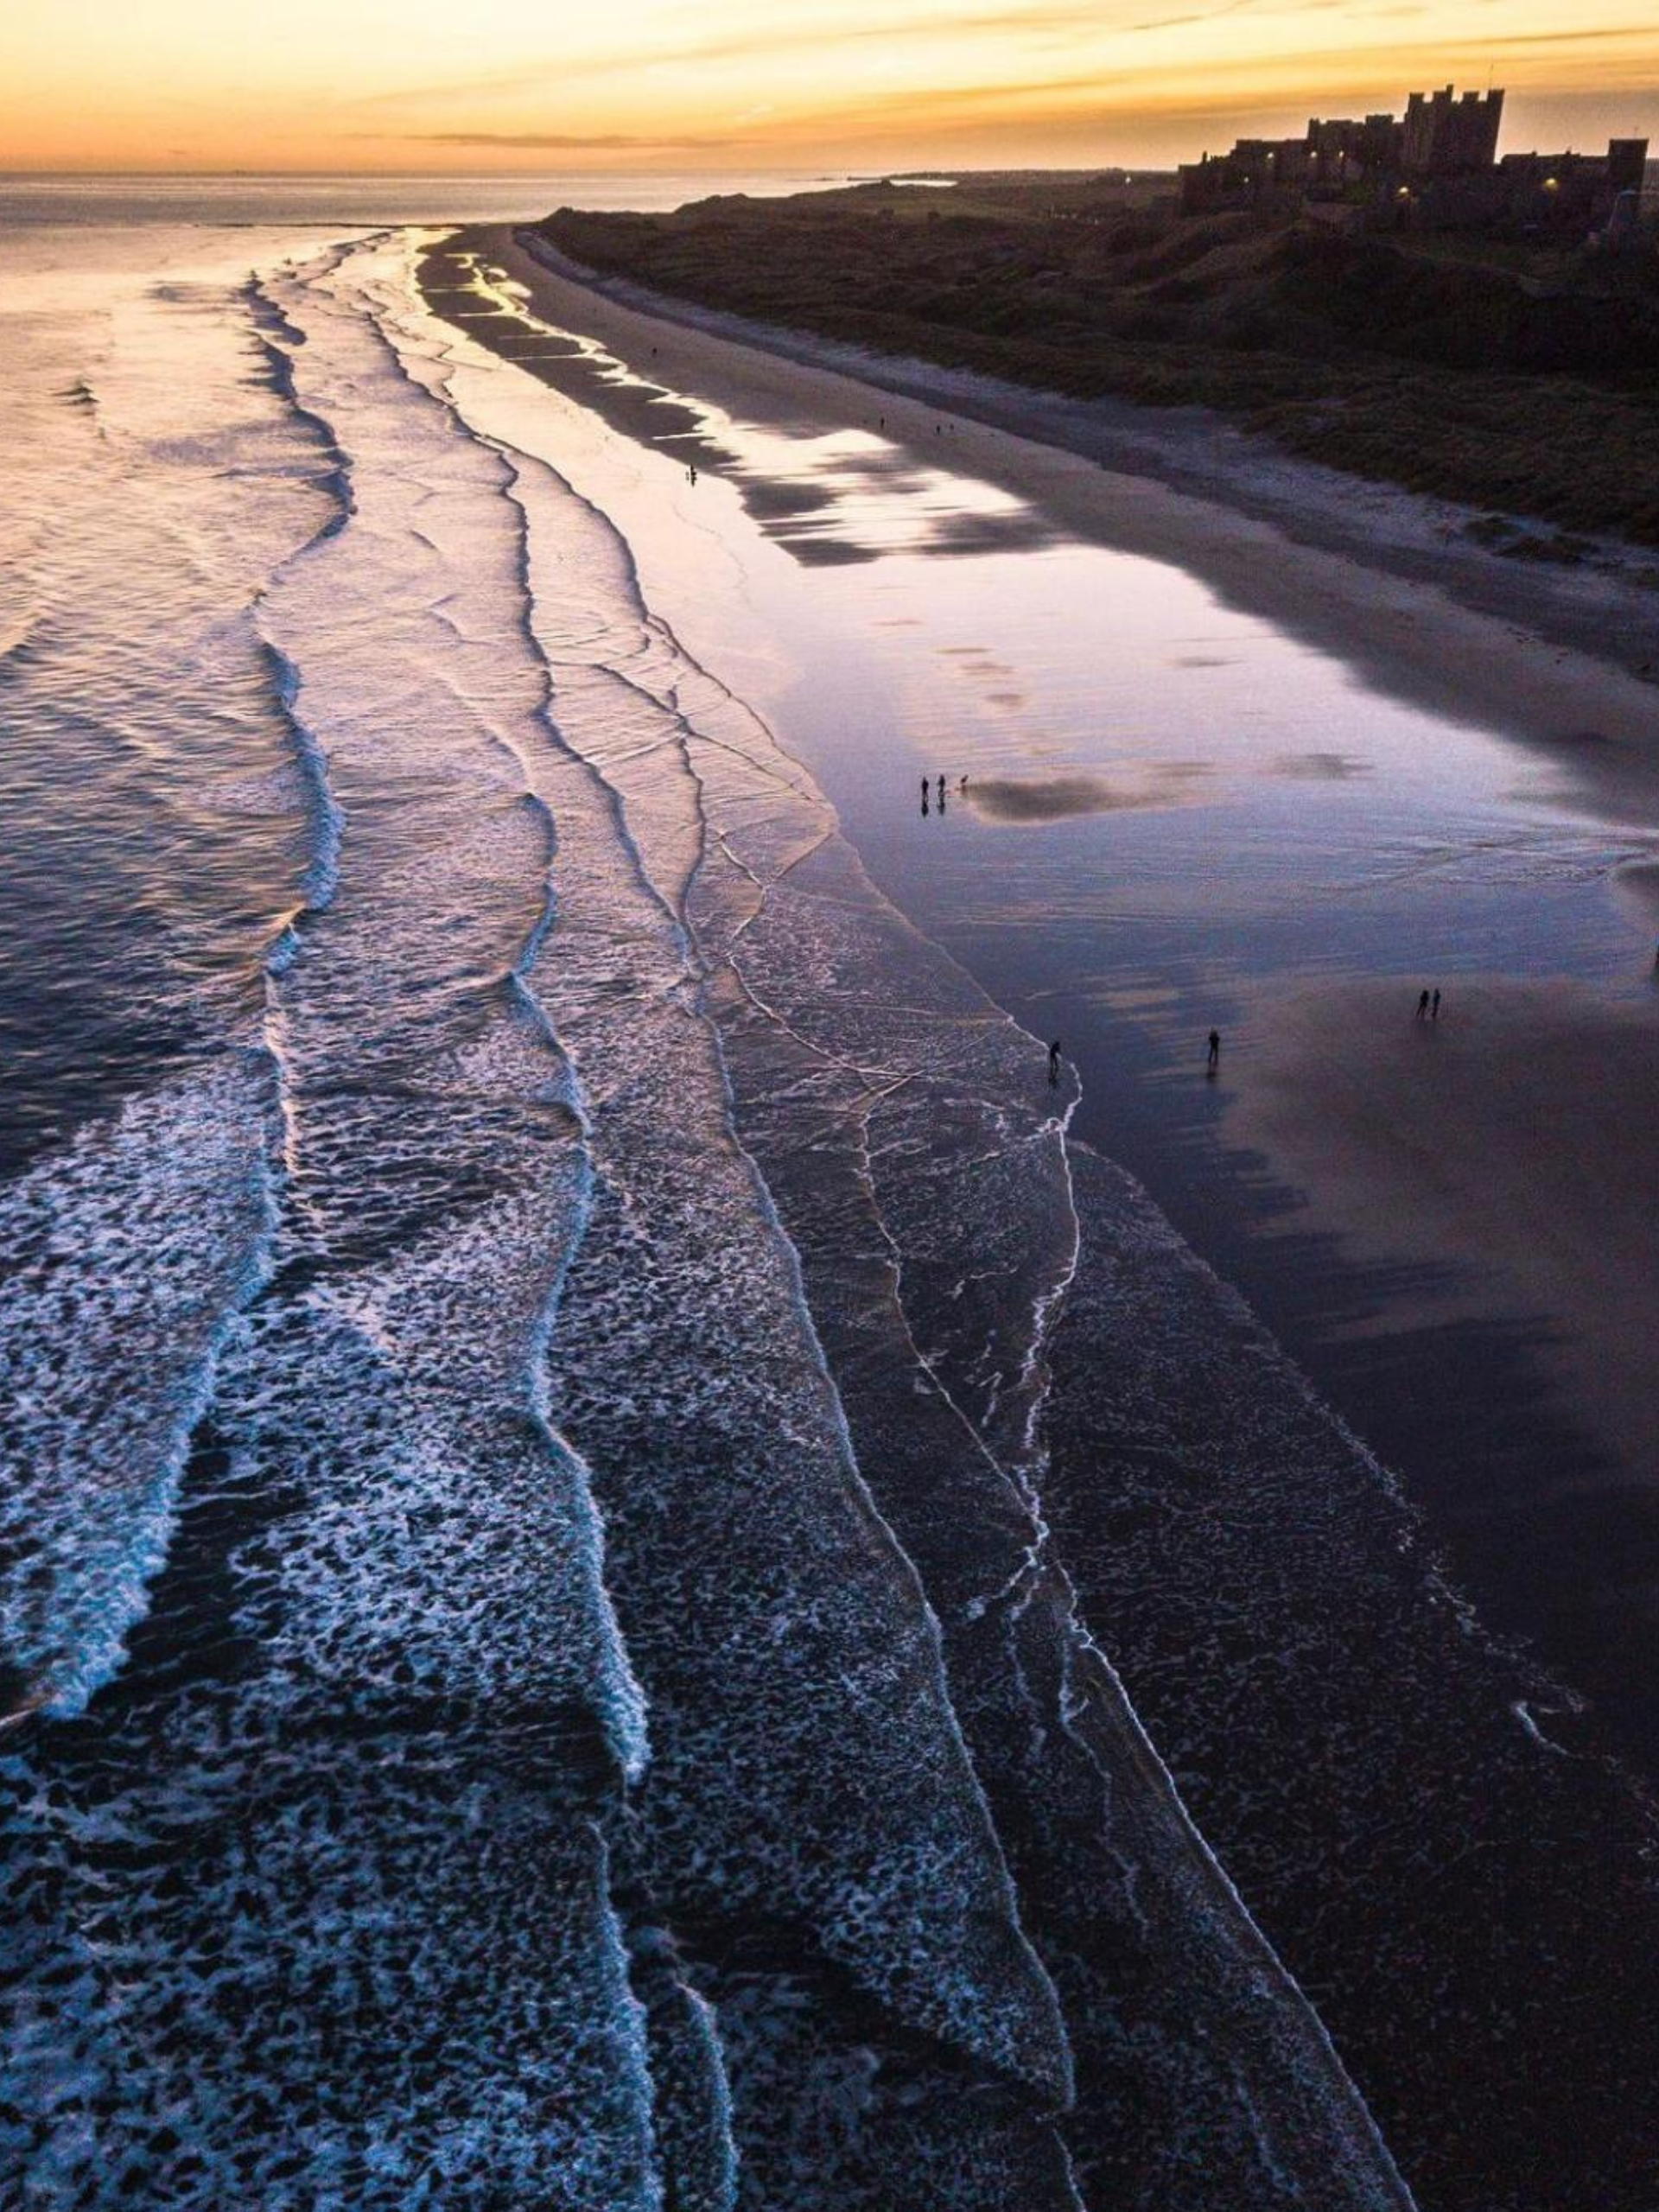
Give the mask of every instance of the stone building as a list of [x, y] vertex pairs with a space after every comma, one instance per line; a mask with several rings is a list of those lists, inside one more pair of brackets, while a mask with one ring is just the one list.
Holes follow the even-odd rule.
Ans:
[[1488, 172], [1495, 167], [1504, 94], [1501, 90], [1481, 94], [1467, 91], [1459, 98], [1450, 85], [1431, 94], [1409, 94], [1401, 136], [1400, 169], [1406, 179], [1446, 179]]
[[1403, 118], [1381, 113], [1359, 119], [1311, 119], [1301, 139], [1239, 141], [1230, 152], [1180, 168], [1179, 210], [1188, 215], [1252, 207], [1300, 209], [1351, 227], [1479, 228], [1515, 234], [1585, 238], [1614, 226], [1622, 234], [1639, 220], [1649, 149], [1644, 138], [1613, 139], [1605, 154], [1514, 154], [1497, 158], [1504, 94], [1501, 90], [1461, 94], [1448, 87], [1409, 96]]

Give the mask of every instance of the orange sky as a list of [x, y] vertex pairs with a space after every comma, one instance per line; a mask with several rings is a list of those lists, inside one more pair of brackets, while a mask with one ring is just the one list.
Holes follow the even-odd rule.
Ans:
[[1445, 83], [1508, 88], [1504, 147], [1596, 145], [1615, 131], [1659, 136], [1659, 9], [1648, 0], [37, 0], [0, 3], [0, 168], [594, 170], [1174, 162], [1249, 130], [1298, 130], [1308, 116], [1400, 106], [1405, 90]]

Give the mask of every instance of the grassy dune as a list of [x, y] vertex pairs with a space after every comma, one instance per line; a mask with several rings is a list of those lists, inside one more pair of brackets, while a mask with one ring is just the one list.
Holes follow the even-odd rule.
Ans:
[[[594, 268], [735, 314], [1078, 396], [1115, 395], [1153, 406], [1200, 405], [1230, 413], [1291, 453], [1494, 512], [1478, 526], [1492, 542], [1535, 557], [1577, 558], [1574, 532], [1605, 532], [1659, 547], [1659, 254], [1618, 256], [1459, 240], [1345, 237], [1293, 216], [1242, 213], [1182, 219], [1153, 211], [1146, 181], [973, 179], [946, 193], [882, 184], [775, 200], [713, 199], [660, 216], [559, 212], [542, 227], [559, 248]], [[1554, 537], [1505, 531], [1503, 518], [1518, 514], [1556, 525]]]

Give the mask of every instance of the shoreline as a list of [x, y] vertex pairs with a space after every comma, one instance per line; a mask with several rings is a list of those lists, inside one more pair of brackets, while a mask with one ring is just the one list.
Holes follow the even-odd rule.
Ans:
[[[1072, 1125], [1071, 1166], [1084, 1252], [1051, 1344], [1043, 1508], [1073, 1584], [1185, 1804], [1285, 1969], [1308, 1994], [1407, 2181], [1452, 2205], [1566, 2202], [1550, 2185], [1569, 2153], [1560, 2113], [1593, 2105], [1616, 2199], [1642, 2161], [1605, 2083], [1606, 2037], [1650, 2047], [1640, 1955], [1652, 1905], [1639, 1873], [1652, 1829], [1646, 1795], [1606, 1754], [1605, 1732], [1498, 1623], [1457, 1565], [1443, 1576], [1429, 1501], [1405, 1466], [1398, 1490], [1274, 1323], [1185, 1223], [1115, 1135]], [[610, 476], [572, 466], [583, 495], [615, 498], [617, 526], [644, 523], [658, 562], [767, 534], [791, 480], [740, 457], [769, 448], [723, 425], [722, 411], [776, 440], [877, 425], [869, 388], [601, 302], [552, 277], [534, 282], [547, 322], [607, 346], [635, 376], [506, 318], [474, 321], [471, 295], [434, 307], [550, 385], [635, 444]], [[1238, 559], [1271, 535], [1159, 486], [1111, 478], [1089, 462], [976, 423], [937, 443], [931, 410], [889, 403], [882, 430], [917, 461], [1001, 480], [1094, 521], [1133, 498], [1175, 534], [1208, 526]], [[1069, 1010], [1046, 1026], [972, 960], [963, 962], [983, 990], [1032, 1034], [1074, 1033]], [[1208, 1136], [1203, 1211], [1224, 1179], [1244, 1184], [1225, 1116]], [[1073, 1048], [1083, 1092], [1109, 1104], [1117, 1036], [1096, 1028], [1095, 1065]], [[1227, 1022], [1229, 1075], [1205, 1095], [1214, 1107], [1262, 1052], [1251, 1024]], [[1550, 2087], [1533, 2142], [1511, 2118], [1535, 2056]], [[1332, 1288], [1264, 1236], [1257, 1249], [1327, 1302]], [[691, 465], [723, 482], [717, 502], [672, 485]], [[1628, 771], [1650, 815], [1659, 799], [1639, 758]], [[1445, 602], [1437, 639], [1478, 620]], [[1537, 1944], [1494, 1943], [1515, 1916]], [[1445, 1033], [1462, 1027], [1464, 985], [1455, 982]], [[798, 1141], [785, 1154], [810, 1173], [811, 1147]], [[1578, 679], [1605, 686], [1605, 668], [1586, 660]], [[957, 1539], [953, 1520], [936, 1555], [948, 1566]], [[1377, 1711], [1379, 1680], [1389, 1687], [1394, 1719]], [[653, 524], [654, 501], [681, 522]]]
[[[1229, 1075], [1213, 1126], [1189, 1115], [1169, 1139], [1123, 1123], [1123, 1071], [1097, 1048], [1083, 1073], [1090, 1103], [1076, 1131], [1140, 1176], [1187, 1236], [1236, 1283], [1301, 1365], [1400, 1471], [1455, 1548], [1458, 1574], [1510, 1633], [1542, 1638], [1551, 1662], [1611, 1707], [1606, 1717], [1649, 1773], [1659, 1767], [1659, 1696], [1648, 1682], [1616, 1688], [1617, 1653], [1595, 1599], [1595, 1575], [1618, 1567], [1593, 1542], [1560, 1591], [1546, 1592], [1573, 1509], [1549, 1495], [1552, 1452], [1598, 1462], [1581, 1486], [1600, 1493], [1643, 1555], [1653, 1553], [1655, 1522], [1644, 1501], [1657, 1472], [1638, 1445], [1644, 1410], [1625, 1317], [1651, 1306], [1650, 1286], [1634, 1273], [1601, 1322], [1593, 1300], [1516, 1266], [1503, 1207], [1469, 1202], [1429, 1220], [1402, 1204], [1400, 1138], [1356, 1108], [1320, 1028], [1299, 1012], [1310, 998], [1361, 1030], [1352, 1064], [1395, 1091], [1402, 1124], [1432, 1132], [1436, 1098], [1389, 1064], [1393, 1023], [1371, 1038], [1372, 1018], [1395, 986], [1355, 983], [1352, 1006], [1308, 982], [1282, 1007], [1268, 998], [1229, 1023]], [[1517, 597], [1504, 621], [1460, 602], [1450, 590], [1289, 540], [1275, 525], [1147, 475], [1131, 475], [998, 423], [964, 417], [941, 440], [937, 407], [702, 326], [721, 320], [696, 309], [675, 321], [543, 265], [501, 227], [452, 235], [444, 249], [476, 251], [517, 277], [545, 321], [607, 348], [634, 373], [609, 382], [589, 357], [549, 349], [522, 364], [638, 442], [663, 441], [725, 479], [765, 529], [771, 485], [732, 466], [712, 412], [804, 435], [868, 425], [922, 460], [1004, 486], [1078, 537], [1179, 566], [1222, 598], [1314, 644], [1379, 690], [1513, 739], [1553, 770], [1554, 801], [1652, 836], [1659, 830], [1659, 694], [1609, 658], [1624, 638], [1602, 606], [1592, 652], [1551, 641], [1521, 625], [1539, 607], [1586, 628], [1585, 581], [1525, 574], [1484, 550], [1473, 557]], [[1515, 1146], [1497, 1179], [1524, 1193], [1535, 1174], [1561, 1192], [1573, 1252], [1590, 1254], [1605, 1198], [1573, 1152], [1580, 1113], [1548, 1113], [1548, 1087], [1532, 1087], [1540, 1125], [1526, 1129], [1503, 1107], [1504, 1086], [1471, 1077], [1446, 1141], [1472, 1175], [1486, 1146]], [[1650, 1013], [1611, 1011], [1630, 984], [1611, 978], [1605, 1007], [1586, 1028], [1584, 991], [1533, 991], [1536, 1030], [1520, 1051], [1541, 1052], [1567, 1105], [1576, 1085], [1619, 1078], [1626, 1041], [1645, 1067]], [[1474, 1529], [1462, 1510], [1482, 1408], [1518, 1492]], [[1485, 1286], [1464, 1303], [1423, 1304], [1413, 1283], [1451, 1256], [1466, 1262]], [[1612, 890], [1634, 920], [1652, 909], [1659, 869], [1636, 859], [1622, 863]], [[1517, 1580], [1515, 1556], [1554, 1512], [1547, 1557]], [[1367, 1344], [1343, 1337], [1338, 1318], [1357, 1305], [1374, 1318]], [[1471, 1014], [1474, 977], [1459, 980], [1446, 1045]], [[1616, 1392], [1601, 1389], [1600, 1335], [1618, 1351]], [[1268, 1114], [1270, 1092], [1294, 1103], [1302, 1091], [1325, 1112]], [[1513, 1432], [1523, 1404], [1541, 1424], [1534, 1444]], [[1329, 478], [1330, 471], [1285, 463], [1284, 481]], [[1619, 1156], [1633, 1172], [1643, 1145], [1627, 1131]], [[1116, 417], [1129, 410], [1111, 403], [1065, 412]], [[1381, 1250], [1376, 1232], [1394, 1227], [1407, 1248]], [[1421, 511], [1424, 503], [1388, 493], [1384, 505]]]
[[1656, 566], [1636, 550], [1603, 545], [1597, 565], [1576, 569], [1519, 563], [1455, 535], [1474, 512], [1281, 454], [1259, 438], [1198, 410], [1155, 410], [1115, 400], [1074, 401], [742, 320], [584, 270], [524, 230], [477, 226], [450, 238], [490, 255], [526, 287], [538, 312], [614, 350], [636, 372], [694, 391], [739, 416], [761, 402], [813, 424], [874, 423], [880, 400], [887, 435], [929, 450], [941, 415], [952, 417], [949, 465], [1011, 491], [1080, 538], [1185, 569], [1228, 605], [1271, 623], [1347, 664], [1369, 687], [1465, 722], [1492, 728], [1544, 751], [1597, 812], [1613, 817], [1659, 790], [1659, 590], [1637, 580]]

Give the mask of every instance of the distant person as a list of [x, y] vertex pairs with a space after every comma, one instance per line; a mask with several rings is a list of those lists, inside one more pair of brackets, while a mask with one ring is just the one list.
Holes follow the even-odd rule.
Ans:
[[1063, 1043], [1058, 1039], [1051, 1042], [1048, 1050], [1048, 1082], [1052, 1088], [1058, 1085]]
[[938, 776], [938, 802], [942, 809], [944, 804], [945, 790], [945, 778], [942, 772]]
[[1426, 988], [1421, 993], [1417, 1008], [1417, 1020], [1421, 1020], [1427, 1017], [1430, 1003], [1430, 992]]
[[1219, 1031], [1213, 1027], [1208, 1034], [1207, 1054], [1207, 1067], [1212, 1072], [1217, 1069], [1221, 1046], [1221, 1039]]
[[1431, 1019], [1437, 1021], [1441, 1002], [1441, 991], [1438, 987], [1433, 990], [1430, 1010]]
[[698, 474], [695, 462], [689, 467], [688, 474], [690, 484], [693, 486], [696, 485], [698, 479]]

